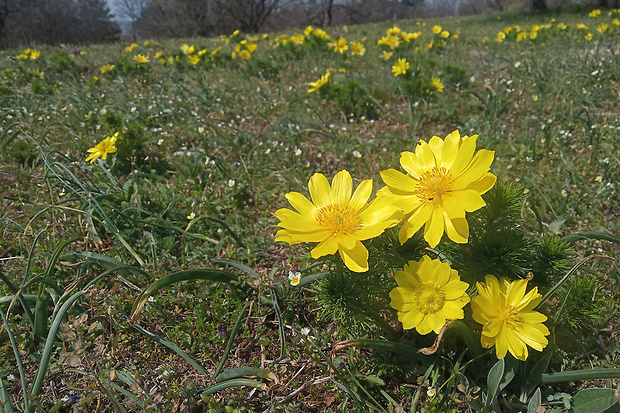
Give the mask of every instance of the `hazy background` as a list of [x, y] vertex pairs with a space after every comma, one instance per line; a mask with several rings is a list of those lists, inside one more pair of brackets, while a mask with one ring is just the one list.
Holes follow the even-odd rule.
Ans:
[[530, 12], [544, 12], [547, 8], [559, 6], [578, 7], [619, 7], [620, 0], [0, 0], [0, 47], [6, 48], [40, 44], [70, 44], [74, 45], [129, 40], [208, 36], [228, 34], [237, 29], [245, 32], [274, 31], [308, 26], [332, 26], [435, 16], [455, 16], [498, 12], [510, 10], [526, 10]]

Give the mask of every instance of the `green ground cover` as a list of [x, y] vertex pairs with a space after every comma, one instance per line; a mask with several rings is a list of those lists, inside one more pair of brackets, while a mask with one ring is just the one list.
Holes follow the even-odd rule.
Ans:
[[[620, 362], [618, 296], [620, 273], [614, 265], [620, 239], [620, 178], [619, 63], [620, 11], [577, 9], [530, 17], [522, 13], [386, 23], [252, 35], [237, 33], [213, 39], [183, 39], [111, 45], [40, 47], [0, 53], [0, 308], [4, 323], [0, 333], [0, 411], [90, 411], [443, 411], [535, 411], [541, 404], [548, 411], [603, 411], [616, 408]], [[293, 191], [308, 195], [309, 178], [318, 171], [330, 181], [344, 168], [351, 173], [354, 189], [365, 179], [373, 179], [373, 196], [384, 185], [380, 171], [400, 168], [400, 155], [434, 136], [445, 137], [457, 129], [462, 136], [479, 134], [476, 149], [495, 151], [490, 171], [498, 178], [494, 188], [483, 194], [486, 206], [468, 213], [469, 242], [455, 244], [447, 234], [432, 248], [422, 230], [400, 245], [397, 224], [363, 245], [369, 250], [369, 272], [354, 272], [335, 254], [312, 259], [314, 243], [295, 245], [274, 241], [279, 221], [274, 212], [291, 206], [284, 195]], [[544, 298], [537, 310], [546, 315], [549, 332], [543, 351], [529, 351], [526, 362], [481, 346], [481, 327], [469, 308], [440, 335], [404, 328], [390, 300], [395, 272], [424, 256], [448, 262], [469, 285], [467, 295], [475, 297], [486, 274], [528, 281]], [[103, 155], [100, 142], [115, 135], [114, 150], [87, 163], [88, 154]]]

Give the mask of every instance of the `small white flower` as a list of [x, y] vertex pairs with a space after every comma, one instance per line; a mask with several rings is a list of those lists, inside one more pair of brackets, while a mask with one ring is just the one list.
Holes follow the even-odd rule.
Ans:
[[149, 302], [154, 302], [155, 300], [153, 296], [149, 296], [147, 300]]
[[594, 76], [598, 75], [599, 74], [599, 70], [594, 70], [596, 71], [591, 72], [591, 75]]
[[265, 151], [265, 154], [270, 154], [271, 152], [271, 148], [267, 148]]
[[310, 331], [310, 328], [306, 327], [303, 327], [300, 331], [301, 334], [305, 336], [309, 335]]
[[130, 110], [132, 113], [136, 112], [137, 108], [138, 107], [133, 106]]
[[193, 220], [194, 219], [196, 215], [195, 212], [192, 212], [191, 214], [187, 216], [188, 221], [189, 220]]
[[427, 396], [431, 398], [435, 396], [437, 392], [436, 389], [431, 387], [427, 389]]
[[289, 271], [289, 273], [288, 277], [291, 283], [291, 285], [296, 286], [298, 285], [301, 279], [301, 274], [302, 273], [298, 272]]
[[360, 158], [362, 157], [361, 153], [357, 150], [354, 150], [352, 153], [355, 158]]
[[200, 126], [202, 127], [198, 127], [198, 132], [202, 134], [204, 131], [204, 127]]
[[300, 156], [302, 154], [302, 150], [300, 148], [296, 148], [295, 153], [296, 156]]
[[164, 143], [164, 139], [162, 138], [160, 138], [157, 143], [158, 146], [160, 146]]
[[520, 67], [521, 63], [522, 62], [518, 61], [514, 63], [514, 67], [516, 68]]
[[230, 187], [234, 187], [236, 183], [236, 180], [233, 178], [232, 178], [228, 180], [228, 186]]
[[15, 376], [13, 374], [9, 374], [8, 376], [7, 374], [7, 380], [10, 381], [15, 381]]

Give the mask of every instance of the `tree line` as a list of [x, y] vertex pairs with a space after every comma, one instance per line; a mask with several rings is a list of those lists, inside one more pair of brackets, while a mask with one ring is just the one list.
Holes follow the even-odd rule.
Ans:
[[[116, 17], [112, 15], [105, 0], [0, 0], [0, 47], [5, 48], [36, 44], [73, 44], [110, 42], [120, 40], [122, 33], [119, 21], [124, 23], [124, 35], [135, 41], [141, 38], [177, 38], [228, 34], [237, 29], [247, 33], [282, 30], [310, 25], [323, 26], [367, 23], [380, 21], [435, 16], [477, 14], [503, 10], [516, 5], [534, 11], [544, 11], [547, 7], [565, 3], [587, 3], [588, 0], [318, 0], [114, 0]], [[620, 0], [589, 0], [592, 4], [602, 7], [619, 7]]]

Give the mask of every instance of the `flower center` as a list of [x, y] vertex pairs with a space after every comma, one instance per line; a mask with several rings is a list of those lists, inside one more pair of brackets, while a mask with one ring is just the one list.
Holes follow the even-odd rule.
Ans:
[[434, 168], [424, 173], [420, 178], [417, 186], [413, 193], [423, 200], [436, 203], [441, 203], [443, 195], [450, 191], [451, 183], [451, 173], [444, 168], [433, 167]]
[[331, 204], [320, 209], [316, 217], [317, 222], [323, 227], [330, 230], [334, 235], [339, 234], [348, 234], [362, 228], [362, 221], [355, 210], [349, 206], [341, 204]]
[[415, 290], [414, 297], [415, 295], [414, 303], [419, 311], [425, 314], [430, 314], [435, 313], [442, 309], [446, 300], [444, 291], [436, 286], [423, 284]]
[[500, 314], [500, 318], [503, 322], [508, 328], [515, 328], [520, 321], [519, 311], [514, 306], [510, 305], [503, 310]]

